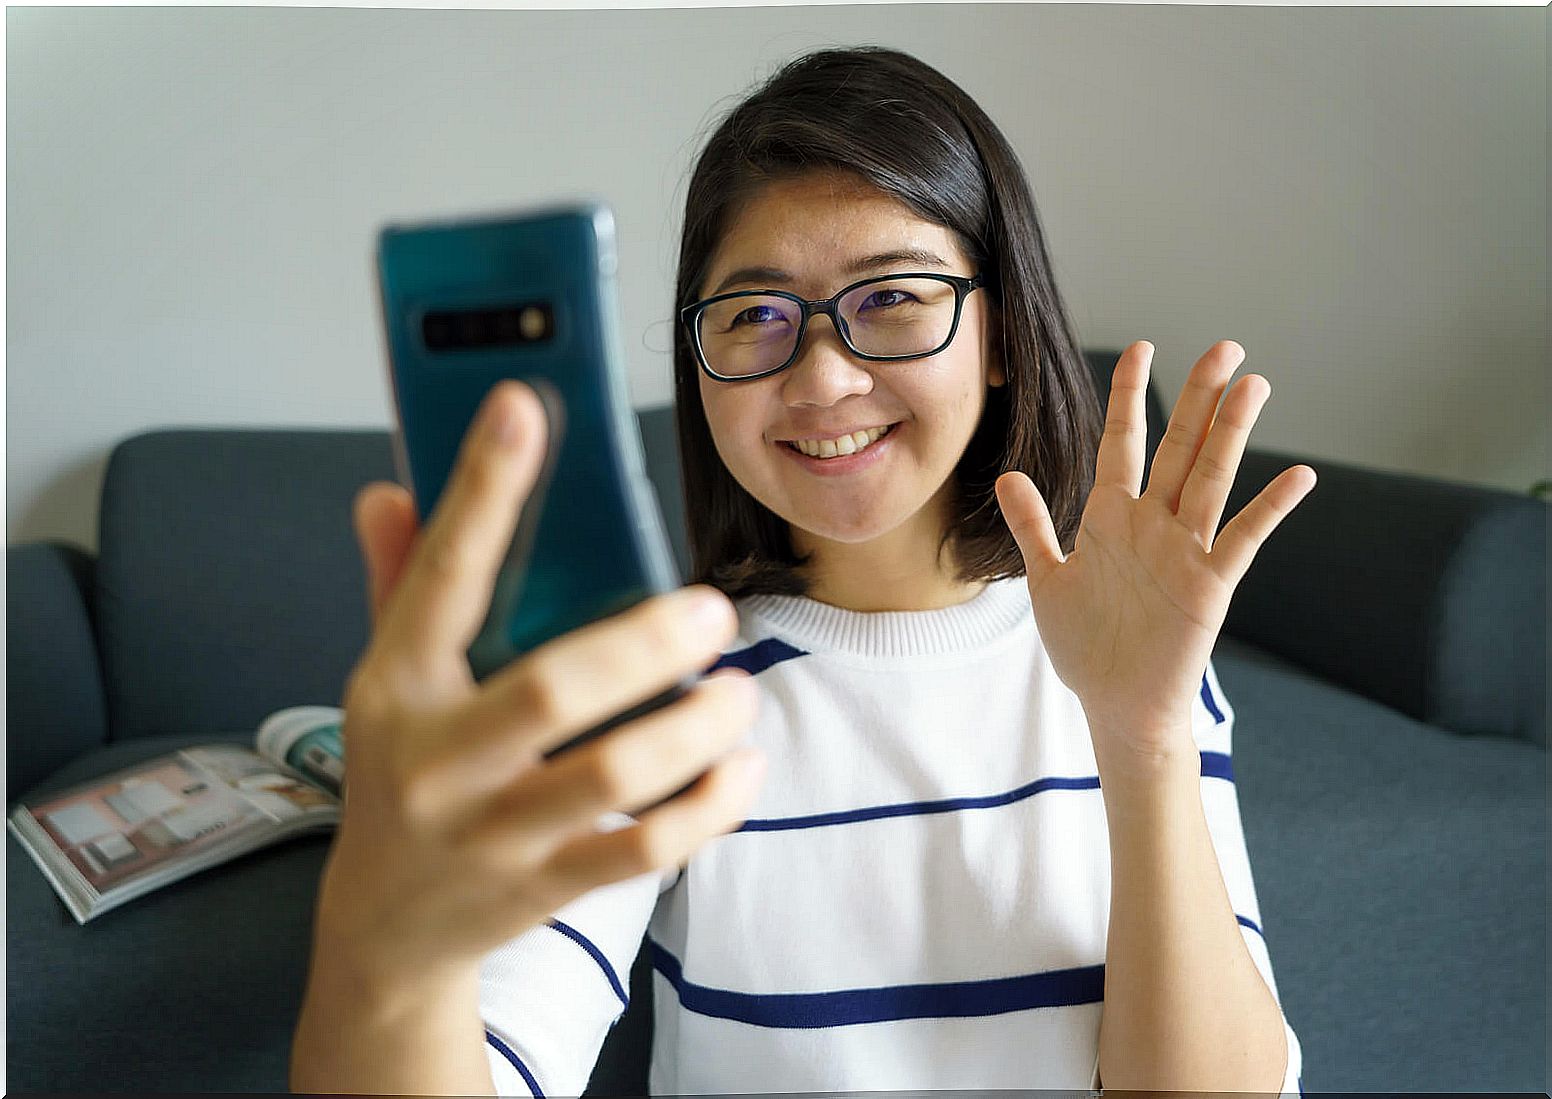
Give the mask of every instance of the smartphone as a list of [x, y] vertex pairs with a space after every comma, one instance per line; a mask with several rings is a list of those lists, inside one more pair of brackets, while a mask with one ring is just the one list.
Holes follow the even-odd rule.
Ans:
[[[681, 586], [653, 486], [647, 477], [639, 428], [628, 399], [617, 312], [614, 215], [603, 202], [584, 200], [484, 216], [385, 225], [378, 233], [376, 262], [396, 419], [395, 455], [400, 481], [411, 490], [422, 524], [435, 508], [478, 407], [496, 382], [519, 378], [539, 392], [548, 418], [548, 450], [497, 576], [486, 618], [466, 655], [477, 682], [553, 638]], [[698, 677], [689, 675], [661, 693], [546, 753], [550, 757], [682, 697]]]

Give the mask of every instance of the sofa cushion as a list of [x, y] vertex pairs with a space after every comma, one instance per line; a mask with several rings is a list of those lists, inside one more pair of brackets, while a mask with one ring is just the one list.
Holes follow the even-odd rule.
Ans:
[[338, 703], [345, 679], [366, 642], [368, 627], [365, 582], [351, 521], [353, 495], [369, 480], [394, 478], [388, 433], [249, 430], [171, 430], [138, 435], [115, 447], [106, 470], [101, 508], [97, 597], [104, 680], [113, 739], [254, 728], [269, 712], [303, 701]]
[[1229, 519], [1278, 474], [1301, 460], [1315, 466], [1319, 483], [1263, 545], [1231, 604], [1224, 631], [1427, 723], [1465, 734], [1512, 736], [1546, 747], [1546, 560], [1551, 508], [1539, 501], [1503, 491], [1253, 449], [1246, 454], [1224, 512]]
[[1235, 715], [1233, 769], [1265, 933], [1286, 1016], [1301, 1040], [1305, 1090], [1434, 1091], [1544, 1091], [1546, 1015], [1546, 751], [1508, 737], [1463, 736], [1428, 726], [1234, 639], [1221, 638], [1213, 662]]
[[7, 588], [6, 717], [13, 734], [6, 739], [8, 789], [25, 790], [82, 753], [100, 747], [108, 738], [98, 650], [89, 602], [95, 559], [78, 546], [53, 541], [6, 547]]

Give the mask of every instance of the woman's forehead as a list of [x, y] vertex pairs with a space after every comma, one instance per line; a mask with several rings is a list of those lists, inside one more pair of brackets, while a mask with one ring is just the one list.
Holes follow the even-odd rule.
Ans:
[[720, 244], [722, 250], [743, 246], [772, 247], [787, 241], [805, 244], [815, 241], [896, 235], [903, 232], [922, 231], [933, 237], [948, 231], [918, 216], [901, 200], [850, 176], [814, 175], [774, 181], [762, 185], [728, 213]]
[[773, 285], [833, 282], [837, 278], [855, 279], [904, 266], [912, 269], [958, 271], [965, 261], [951, 230], [919, 217], [900, 201], [870, 187], [842, 186], [824, 180], [806, 180], [769, 183], [732, 213], [712, 257], [702, 289], [704, 296], [722, 292], [730, 281], [752, 281]]

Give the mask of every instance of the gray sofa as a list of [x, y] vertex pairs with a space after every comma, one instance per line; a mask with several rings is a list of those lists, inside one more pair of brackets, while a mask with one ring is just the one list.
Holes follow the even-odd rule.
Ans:
[[[1213, 659], [1238, 716], [1233, 767], [1269, 945], [1286, 1013], [1303, 1042], [1305, 1091], [1537, 1091], [1546, 1089], [1546, 504], [1493, 491], [1315, 461], [1320, 485], [1272, 537], [1241, 587]], [[194, 742], [247, 739], [265, 714], [296, 703], [334, 703], [368, 633], [362, 572], [348, 514], [361, 484], [394, 476], [386, 431], [169, 430], [136, 435], [114, 448], [103, 485], [98, 554], [56, 541], [8, 546], [8, 803]], [[8, 835], [7, 1070], [11, 1090], [281, 1091], [308, 955], [311, 908], [328, 838], [303, 838], [206, 872], [79, 927]], [[631, 1007], [606, 1042], [588, 1094], [643, 1093], [650, 1023], [649, 971], [637, 960]], [[683, 564], [682, 517], [671, 411], [653, 408], [639, 415], [652, 473]], [[1306, 458], [1250, 451], [1226, 514], [1232, 515], [1279, 470]], [[1089, 359], [1105, 394], [1116, 353], [1093, 351]], [[1163, 424], [1153, 400], [1150, 457]]]

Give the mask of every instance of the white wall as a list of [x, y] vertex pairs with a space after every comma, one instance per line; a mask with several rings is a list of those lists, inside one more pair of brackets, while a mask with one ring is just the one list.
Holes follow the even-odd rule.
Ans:
[[1552, 471], [1549, 455], [1546, 221], [1546, 14], [1542, 10], [991, 5], [583, 11], [197, 8], [7, 9], [7, 540], [63, 537], [93, 548], [100, 475], [109, 448], [128, 434], [163, 425], [389, 425], [369, 254], [382, 220], [515, 205], [582, 190], [610, 199], [621, 227], [623, 299], [636, 405], [667, 402], [673, 257], [687, 170], [717, 113], [783, 59], [820, 45], [876, 42], [911, 50], [962, 84], [1002, 126], [1026, 163], [1080, 336], [1091, 346], [1152, 339], [1169, 405], [1194, 359], [1219, 337], [1238, 339], [1275, 389], [1251, 445], [1524, 491]]

